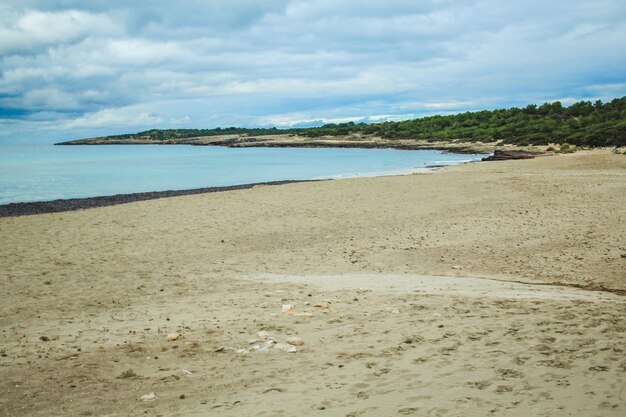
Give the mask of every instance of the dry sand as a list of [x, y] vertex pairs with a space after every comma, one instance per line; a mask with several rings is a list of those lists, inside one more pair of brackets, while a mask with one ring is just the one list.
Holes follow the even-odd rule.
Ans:
[[[123, 416], [136, 415], [189, 416], [393, 416], [397, 415], [626, 416], [626, 227], [626, 157], [599, 151], [527, 160], [472, 164], [431, 173], [298, 184], [158, 200], [73, 212], [0, 219], [0, 288], [4, 301], [0, 309], [0, 416]], [[305, 341], [293, 354], [274, 347], [263, 353], [260, 330], [281, 344], [294, 335]], [[569, 285], [609, 289], [614, 292], [584, 290]], [[144, 402], [140, 397], [151, 392], [156, 398]], [[165, 339], [173, 332], [181, 336], [173, 342]], [[282, 305], [296, 306], [282, 313]]]

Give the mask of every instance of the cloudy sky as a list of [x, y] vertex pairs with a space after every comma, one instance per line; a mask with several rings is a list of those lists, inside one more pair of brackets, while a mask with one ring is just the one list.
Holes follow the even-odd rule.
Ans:
[[517, 1], [429, 0], [156, 0], [137, 2], [125, 0], [0, 0], [0, 141], [37, 137], [52, 140], [135, 131], [151, 128], [250, 126], [291, 127], [346, 120], [365, 121], [393, 120], [470, 110], [499, 108], [561, 100], [565, 104], [582, 99], [609, 99], [626, 96], [626, 3], [622, 0]]

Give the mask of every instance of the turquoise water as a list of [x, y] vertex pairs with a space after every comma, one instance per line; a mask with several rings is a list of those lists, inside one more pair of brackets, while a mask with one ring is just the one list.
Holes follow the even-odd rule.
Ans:
[[332, 178], [405, 172], [431, 165], [446, 165], [462, 163], [480, 159], [483, 155], [452, 154], [435, 151], [407, 151], [384, 149], [355, 149], [245, 148], [203, 147], [179, 145], [134, 145], [80, 146], [18, 145], [0, 144], [0, 204], [98, 196], [153, 191], [177, 190], [252, 183], [269, 181]]

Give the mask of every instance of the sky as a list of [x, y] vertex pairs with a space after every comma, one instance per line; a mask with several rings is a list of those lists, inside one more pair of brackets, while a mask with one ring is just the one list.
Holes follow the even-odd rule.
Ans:
[[318, 125], [331, 122], [400, 120], [430, 115], [538, 104], [560, 100], [564, 105], [581, 100], [609, 100], [626, 95], [626, 3], [622, 0], [515, 1], [433, 0], [155, 0], [138, 2], [114, 0], [0, 0], [0, 142], [35, 139], [49, 141], [133, 132], [154, 128], [194, 128], [274, 126], [280, 128]]

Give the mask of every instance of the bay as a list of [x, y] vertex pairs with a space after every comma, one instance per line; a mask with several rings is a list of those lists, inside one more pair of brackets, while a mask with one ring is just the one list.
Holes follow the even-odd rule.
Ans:
[[179, 190], [285, 180], [298, 180], [380, 175], [409, 172], [433, 165], [449, 165], [481, 160], [482, 154], [455, 154], [438, 151], [408, 151], [388, 149], [287, 148], [236, 148], [178, 145], [136, 145], [68, 146], [9, 144], [0, 144], [0, 204], [102, 196], [153, 191]]

